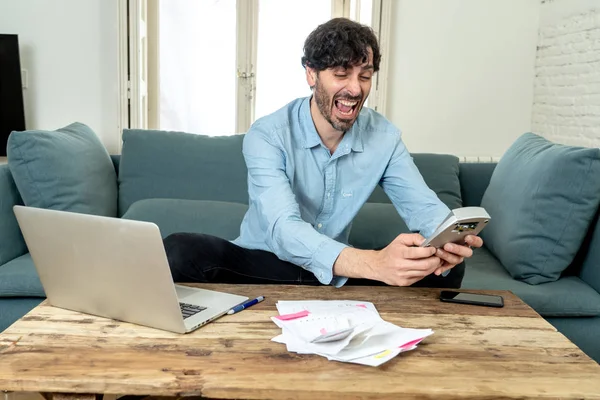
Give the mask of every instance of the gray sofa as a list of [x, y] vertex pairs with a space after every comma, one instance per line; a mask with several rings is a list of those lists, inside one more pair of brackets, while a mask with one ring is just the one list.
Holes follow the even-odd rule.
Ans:
[[[241, 152], [243, 135], [228, 137], [210, 137], [172, 132], [128, 130], [124, 132], [122, 156], [110, 156], [118, 184], [118, 209], [116, 217], [149, 221], [158, 224], [163, 236], [180, 231], [208, 233], [231, 239], [237, 236], [241, 220], [247, 207], [246, 170]], [[472, 259], [468, 260], [463, 289], [507, 289], [515, 293], [595, 360], [600, 361], [600, 279], [600, 226], [597, 212], [574, 261], [556, 281], [533, 285], [514, 279], [487, 247], [477, 249]], [[44, 293], [14, 216], [12, 206], [24, 202], [8, 165], [0, 165], [0, 332], [44, 299]], [[480, 205], [496, 166], [492, 163], [461, 163], [455, 156], [434, 154], [413, 154], [414, 161], [428, 184], [450, 208]], [[409, 231], [381, 189], [377, 189], [354, 221], [349, 242], [357, 248], [375, 249], [383, 247], [397, 235]]]

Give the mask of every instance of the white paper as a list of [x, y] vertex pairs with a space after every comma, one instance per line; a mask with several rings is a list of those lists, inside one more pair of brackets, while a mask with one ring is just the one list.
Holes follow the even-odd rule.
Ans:
[[[317, 354], [334, 361], [349, 362], [372, 366], [378, 366], [390, 360], [402, 352], [415, 349], [420, 341], [434, 332], [430, 329], [414, 329], [402, 328], [383, 320], [372, 303], [352, 300], [336, 301], [278, 301], [277, 306], [280, 315], [293, 314], [305, 311], [307, 315], [289, 320], [272, 317], [273, 322], [282, 329], [282, 333], [271, 340], [286, 345], [288, 351], [303, 354]], [[408, 346], [412, 342], [416, 342]]]
[[350, 333], [354, 330], [350, 325], [349, 319], [341, 315], [322, 313], [311, 314], [309, 316], [302, 318], [295, 319], [287, 321], [275, 318], [271, 318], [280, 328], [289, 330], [292, 335], [297, 337], [306, 342], [310, 343], [331, 341], [336, 338], [340, 340], [344, 338], [343, 333]]
[[421, 330], [402, 328], [384, 321], [376, 326], [366, 334], [366, 338], [359, 346], [347, 347], [334, 356], [339, 361], [349, 361], [378, 354], [385, 350], [394, 349], [398, 349], [407, 343], [424, 338], [434, 333], [429, 329], [425, 329]]
[[308, 311], [316, 313], [323, 310], [334, 310], [340, 308], [345, 308], [355, 306], [368, 309], [377, 313], [375, 306], [370, 302], [347, 300], [338, 300], [322, 301], [318, 300], [298, 301], [291, 301], [279, 300], [276, 305], [280, 315], [296, 313], [302, 311]]

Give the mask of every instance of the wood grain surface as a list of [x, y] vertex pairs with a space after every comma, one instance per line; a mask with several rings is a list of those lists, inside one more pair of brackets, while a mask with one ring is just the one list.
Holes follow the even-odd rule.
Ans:
[[[81, 393], [80, 398], [93, 399], [93, 393], [164, 396], [197, 396], [211, 398], [271, 399], [445, 398], [600, 398], [600, 367], [528, 306], [510, 292], [484, 292], [504, 295], [505, 308], [495, 308], [443, 303], [439, 301], [439, 289], [429, 289], [355, 286], [342, 288], [268, 285], [195, 285], [201, 287], [254, 297], [264, 295], [265, 301], [237, 314], [225, 316], [189, 334], [182, 335], [52, 307], [45, 301], [0, 335], [0, 390], [54, 393], [52, 398], [59, 399], [58, 394]], [[338, 299], [372, 301], [385, 320], [403, 327], [431, 328], [436, 332], [424, 340], [416, 350], [402, 354], [378, 368], [331, 361], [319, 356], [288, 353], [285, 346], [271, 341], [281, 331], [269, 318], [277, 313], [275, 306], [276, 300]]]

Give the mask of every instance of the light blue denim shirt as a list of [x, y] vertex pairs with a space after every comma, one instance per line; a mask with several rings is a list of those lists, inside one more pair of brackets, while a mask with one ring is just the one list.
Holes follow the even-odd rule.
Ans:
[[342, 250], [347, 247], [352, 221], [378, 184], [382, 187], [411, 231], [419, 231], [425, 237], [429, 236], [450, 211], [426, 185], [401, 139], [401, 132], [381, 115], [371, 109], [363, 108], [351, 129], [345, 133], [333, 155], [323, 144], [315, 128], [310, 111], [310, 98], [300, 98], [272, 114], [257, 120], [246, 134], [243, 143], [243, 152], [248, 170], [249, 208], [242, 222], [240, 236], [232, 242], [244, 248], [270, 251], [281, 259], [300, 266], [313, 273], [321, 283], [342, 286], [348, 278], [332, 275], [333, 264]]

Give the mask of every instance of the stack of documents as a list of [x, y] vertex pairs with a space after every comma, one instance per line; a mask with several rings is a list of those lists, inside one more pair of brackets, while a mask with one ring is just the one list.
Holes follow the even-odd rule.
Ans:
[[303, 354], [316, 354], [331, 360], [355, 363], [372, 366], [379, 366], [402, 352], [415, 349], [422, 340], [434, 332], [430, 329], [418, 329], [402, 328], [383, 320], [371, 302], [345, 301], [278, 301], [277, 306], [280, 315], [272, 318], [273, 322], [282, 329], [282, 333], [271, 340], [287, 345], [288, 351]]

